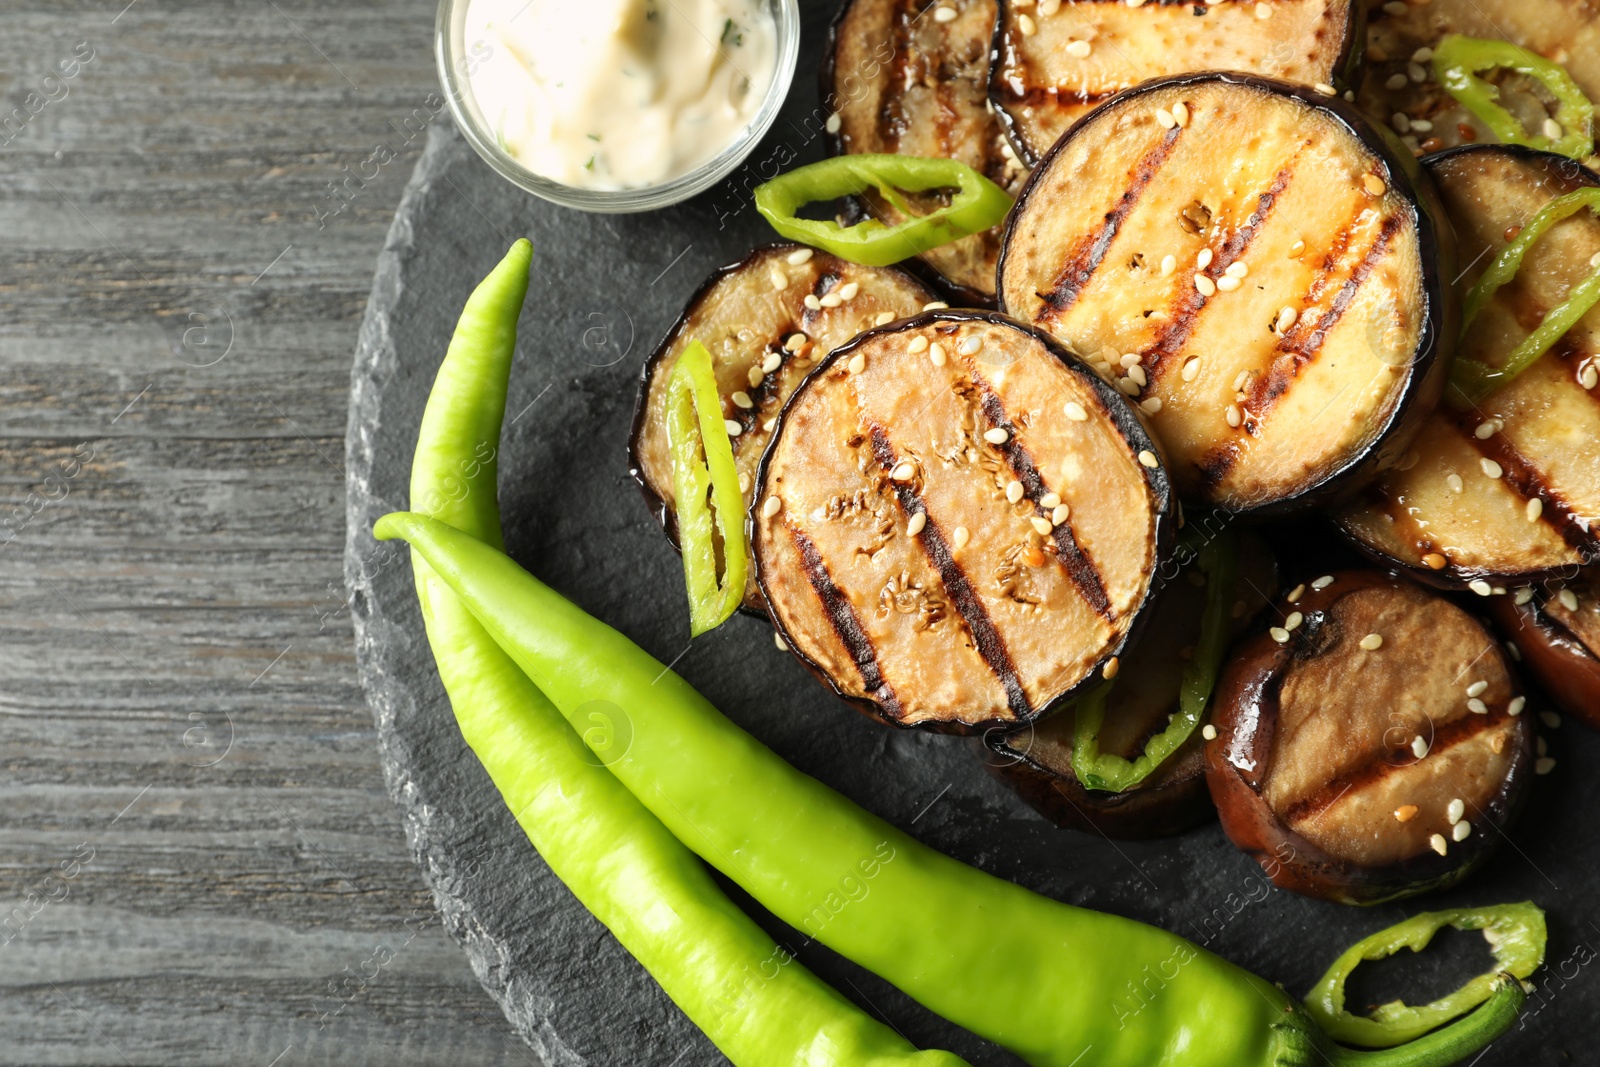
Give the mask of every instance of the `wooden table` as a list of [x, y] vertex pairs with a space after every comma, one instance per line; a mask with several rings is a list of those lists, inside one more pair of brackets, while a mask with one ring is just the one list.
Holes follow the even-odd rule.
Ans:
[[341, 571], [344, 428], [351, 357], [376, 255], [438, 99], [430, 55], [434, 7], [425, 0], [254, 1], [40, 0], [5, 4], [0, 49], [0, 542], [0, 1063], [106, 1064], [531, 1063], [433, 915], [381, 778], [369, 715], [356, 680]]

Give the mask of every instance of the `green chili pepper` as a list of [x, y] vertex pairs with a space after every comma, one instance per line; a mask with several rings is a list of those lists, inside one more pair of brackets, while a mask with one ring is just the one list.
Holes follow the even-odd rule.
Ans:
[[728, 720], [671, 670], [528, 574], [501, 553], [457, 530], [422, 516], [397, 512], [378, 521], [379, 538], [404, 538], [448, 582], [493, 636], [570, 719], [597, 698], [627, 709], [633, 741], [609, 768], [676, 836], [787, 923], [887, 979], [935, 1012], [1043, 1067], [1269, 1067], [1327, 1064], [1340, 1067], [1443, 1067], [1477, 1050], [1512, 1025], [1525, 995], [1516, 980], [1501, 981], [1489, 1003], [1440, 1031], [1395, 1049], [1364, 1053], [1333, 1044], [1283, 991], [1181, 938], [1144, 924], [1059, 903], [949, 858], [914, 839], [792, 767]]
[[[1013, 200], [1002, 188], [958, 160], [882, 154], [845, 155], [797, 168], [757, 187], [754, 194], [757, 209], [780, 235], [818, 247], [848, 261], [871, 266], [887, 266], [999, 224], [1009, 211]], [[797, 212], [807, 204], [860, 194], [873, 189], [909, 218], [893, 227], [870, 218], [845, 228], [832, 221], [801, 219]], [[914, 213], [899, 192], [919, 192], [955, 188], [949, 204], [921, 216]]]
[[[1600, 301], [1600, 266], [1568, 291], [1567, 299], [1547, 311], [1539, 325], [1510, 352], [1501, 366], [1494, 368], [1479, 360], [1461, 358], [1453, 365], [1451, 381], [1458, 393], [1454, 398], [1459, 406], [1473, 406], [1529, 368]], [[1584, 188], [1548, 201], [1496, 258], [1469, 293], [1464, 311], [1464, 325], [1469, 325], [1489, 303], [1500, 288], [1512, 280], [1519, 271], [1529, 249], [1557, 223], [1586, 208], [1600, 214], [1600, 189]]]
[[[413, 552], [413, 567], [428, 636], [460, 729], [531, 841], [571, 891], [647, 969], [677, 1005], [738, 1067], [965, 1067], [964, 1060], [943, 1051], [918, 1051], [890, 1028], [869, 1017], [808, 971], [728, 899], [698, 860], [602, 766], [621, 742], [620, 711], [592, 703], [582, 711], [582, 740], [432, 569]], [[489, 543], [499, 543], [502, 534], [495, 492], [495, 465], [519, 310], [526, 290], [531, 248], [521, 240], [468, 300], [424, 413], [412, 474], [412, 501]]]
[[[1409, 1041], [1488, 999], [1500, 972], [1525, 980], [1543, 962], [1547, 935], [1543, 911], [1530, 902], [1423, 913], [1362, 940], [1340, 956], [1306, 998], [1306, 1008], [1329, 1035], [1342, 1042], [1371, 1047], [1386, 1047]], [[1462, 930], [1482, 930], [1495, 960], [1495, 969], [1477, 976], [1449, 995], [1417, 1008], [1397, 1000], [1379, 1007], [1366, 1017], [1356, 1016], [1345, 1010], [1345, 981], [1361, 962], [1385, 958], [1405, 947], [1418, 952], [1427, 946], [1435, 933], [1447, 925]]]
[[[1509, 42], [1452, 34], [1445, 36], [1435, 48], [1432, 61], [1437, 79], [1453, 97], [1489, 127], [1499, 141], [1524, 145], [1582, 160], [1594, 150], [1593, 105], [1562, 66]], [[1564, 128], [1561, 139], [1551, 139], [1542, 133], [1532, 134], [1499, 103], [1499, 88], [1477, 76], [1479, 72], [1497, 68], [1507, 69], [1538, 81], [1557, 102], [1556, 120]]]
[[[672, 458], [677, 526], [690, 607], [692, 637], [716, 628], [738, 609], [745, 593], [748, 558], [744, 525], [745, 507], [709, 352], [699, 341], [693, 341], [679, 356], [669, 380], [666, 415], [669, 447]], [[719, 555], [723, 563], [719, 585]]]
[[1187, 741], [1204, 716], [1226, 650], [1238, 557], [1238, 539], [1231, 530], [1225, 530], [1198, 549], [1197, 564], [1207, 576], [1207, 597], [1195, 654], [1183, 670], [1178, 711], [1166, 729], [1149, 740], [1143, 753], [1134, 760], [1099, 751], [1099, 733], [1104, 723], [1105, 703], [1114, 682], [1104, 683], [1074, 704], [1073, 773], [1085, 788], [1122, 793], [1140, 784]]

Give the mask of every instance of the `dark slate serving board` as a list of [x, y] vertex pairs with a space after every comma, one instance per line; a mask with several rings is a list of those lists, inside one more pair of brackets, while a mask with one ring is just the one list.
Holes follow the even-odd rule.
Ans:
[[[1600, 894], [1600, 824], [1590, 814], [1600, 786], [1586, 769], [1600, 764], [1600, 739], [1572, 724], [1545, 730], [1559, 767], [1544, 780], [1506, 848], [1463, 889], [1425, 901], [1361, 911], [1277, 892], [1211, 823], [1178, 839], [1129, 844], [1054, 828], [987, 775], [970, 741], [881, 728], [844, 707], [774, 643], [765, 623], [743, 616], [690, 646], [677, 558], [651, 519], [627, 472], [626, 440], [640, 366], [703, 276], [771, 237], [742, 194], [762, 162], [793, 153], [802, 161], [821, 155], [815, 70], [831, 4], [807, 4], [801, 71], [783, 118], [743, 172], [697, 201], [648, 216], [602, 217], [558, 209], [523, 194], [495, 176], [448, 124], [436, 125], [399, 208], [380, 261], [353, 368], [348, 444], [348, 567], [362, 680], [376, 720], [389, 784], [422, 874], [479, 978], [542, 1063], [700, 1066], [725, 1061], [548, 870], [521, 833], [457, 731], [424, 639], [404, 548], [374, 543], [369, 527], [380, 514], [405, 507], [410, 458], [424, 401], [464, 297], [516, 236], [532, 237], [537, 253], [511, 391], [500, 485], [509, 551], [525, 565], [661, 658], [787, 759], [939, 849], [1064, 901], [1126, 915], [1174, 930], [1301, 994], [1347, 943], [1422, 908], [1534, 898], [1550, 911], [1552, 967], [1524, 1025], [1492, 1046], [1479, 1065], [1584, 1063], [1580, 1040], [1600, 1010], [1600, 969], [1586, 966], [1600, 948], [1593, 903]], [[920, 1045], [950, 1048], [978, 1067], [1019, 1062], [930, 1015], [885, 983], [811, 944], [800, 959]], [[1439, 954], [1373, 970], [1358, 1002], [1439, 992], [1488, 959], [1475, 935], [1440, 938]], [[1339, 553], [1305, 525], [1269, 532], [1290, 577]], [[777, 935], [797, 947], [796, 937], [744, 900]], [[925, 915], [930, 936], [938, 936], [939, 915]]]

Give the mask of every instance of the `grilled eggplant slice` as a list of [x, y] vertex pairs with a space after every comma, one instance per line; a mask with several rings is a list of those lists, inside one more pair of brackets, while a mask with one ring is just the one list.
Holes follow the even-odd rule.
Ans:
[[1410, 156], [1384, 140], [1344, 102], [1242, 74], [1167, 78], [1124, 93], [1079, 123], [1035, 170], [1013, 212], [999, 270], [1001, 308], [1098, 358], [1100, 369], [1143, 406], [1169, 453], [1178, 490], [1189, 500], [1255, 513], [1298, 511], [1356, 489], [1385, 462], [1397, 460], [1440, 395], [1449, 366], [1441, 354], [1457, 332], [1454, 294], [1440, 278], [1454, 257], [1449, 225], [1436, 225], [1431, 190]]
[[[747, 507], [761, 455], [779, 411], [800, 380], [832, 350], [874, 324], [919, 313], [935, 294], [902, 270], [859, 266], [801, 245], [781, 244], [758, 249], [743, 261], [715, 272], [691, 299], [681, 318], [645, 364], [630, 445], [630, 468], [653, 513], [676, 544], [672, 470], [665, 418], [667, 385], [679, 354], [692, 340], [700, 340], [710, 351], [726, 418], [741, 429], [731, 440]], [[765, 612], [752, 572], [745, 599], [745, 608]]]
[[1534, 735], [1519, 689], [1498, 643], [1480, 623], [1454, 604], [1400, 577], [1374, 571], [1343, 571], [1296, 588], [1278, 605], [1276, 626], [1241, 645], [1224, 671], [1212, 710], [1217, 737], [1206, 745], [1208, 783], [1228, 838], [1259, 861], [1277, 886], [1344, 903], [1373, 904], [1456, 883], [1487, 857], [1520, 805], [1533, 772]]
[[[1027, 175], [988, 101], [989, 50], [996, 20], [997, 0], [848, 0], [833, 25], [821, 94], [839, 123], [829, 143], [834, 154], [889, 153], [960, 160], [1015, 195]], [[963, 303], [992, 307], [1001, 226], [924, 252], [920, 259], [951, 287], [953, 298]], [[905, 221], [908, 211], [920, 215], [947, 205], [948, 196], [931, 193], [907, 195], [899, 205], [880, 195], [864, 196], [858, 210], [893, 225]], [[952, 12], [955, 17], [936, 17], [935, 7]]]
[[1168, 556], [1174, 519], [1170, 487], [1151, 438], [1124, 399], [1046, 336], [988, 312], [938, 311], [868, 332], [837, 351], [795, 391], [761, 464], [753, 539], [756, 570], [774, 621], [789, 647], [844, 698], [884, 722], [960, 733], [1029, 721], [1108, 671], [1142, 618], [1156, 570]]
[[[1099, 833], [1112, 838], [1140, 839], [1178, 834], [1210, 818], [1214, 812], [1206, 784], [1202, 737], [1199, 730], [1141, 784], [1120, 794], [1083, 788], [1072, 769], [1074, 715], [1068, 707], [1044, 721], [1015, 730], [986, 734], [986, 766], [1040, 813], [1063, 827]], [[1142, 753], [1151, 737], [1165, 728], [1178, 707], [1184, 662], [1198, 640], [1207, 594], [1203, 573], [1191, 565], [1165, 583], [1151, 610], [1151, 621], [1128, 657], [1108, 697], [1101, 749], [1131, 759]], [[1239, 634], [1276, 593], [1276, 564], [1258, 537], [1245, 534], [1235, 584], [1234, 633]]]
[[1328, 0], [1322, 3], [1287, 2], [1183, 3], [1166, 0], [1138, 5], [1087, 0], [1025, 2], [1001, 0], [989, 93], [1026, 165], [1036, 163], [1071, 125], [1109, 97], [1148, 78], [1199, 71], [1234, 70], [1331, 90], [1356, 85], [1364, 9], [1360, 0]]
[[[1425, 4], [1407, 4], [1404, 11], [1373, 3], [1367, 30], [1366, 68], [1357, 102], [1375, 121], [1389, 123], [1417, 153], [1430, 153], [1468, 143], [1497, 140], [1485, 124], [1455, 100], [1436, 80], [1430, 61], [1432, 49], [1448, 34], [1510, 41], [1563, 65], [1589, 99], [1600, 99], [1600, 22], [1589, 5], [1571, 0], [1432, 0]], [[1534, 82], [1522, 76], [1496, 71], [1482, 75], [1499, 87], [1501, 104], [1535, 134], [1551, 114]]]
[[[1435, 584], [1531, 580], [1594, 560], [1600, 553], [1600, 535], [1589, 518], [1600, 514], [1600, 343], [1600, 309], [1589, 313], [1537, 363], [1468, 411], [1442, 405], [1426, 422], [1409, 455], [1336, 515], [1338, 525], [1366, 551]], [[1549, 200], [1582, 187], [1600, 185], [1600, 178], [1568, 159], [1515, 146], [1492, 145], [1457, 149], [1426, 160], [1471, 266], [1460, 281], [1465, 293], [1532, 215]], [[1462, 339], [1459, 356], [1498, 366], [1571, 286], [1592, 272], [1591, 258], [1600, 254], [1600, 220], [1586, 210], [1558, 224], [1530, 249], [1515, 280], [1501, 288]]]
[[1600, 568], [1583, 570], [1571, 582], [1555, 583], [1539, 588], [1527, 587], [1517, 590], [1514, 596], [1497, 597], [1490, 606], [1500, 634], [1512, 642], [1527, 669], [1564, 711], [1581, 719], [1592, 728], [1600, 729]]

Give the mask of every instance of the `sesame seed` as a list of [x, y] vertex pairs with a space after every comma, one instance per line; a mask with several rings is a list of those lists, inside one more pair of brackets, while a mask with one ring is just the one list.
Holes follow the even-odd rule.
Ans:
[[1536, 760], [1535, 767], [1535, 774], [1542, 776], [1551, 773], [1555, 766], [1555, 759], [1547, 757], [1541, 757]]
[[1396, 73], [1388, 78], [1385, 84], [1386, 88], [1392, 91], [1396, 91], [1407, 87], [1409, 80], [1404, 73]]
[[842, 119], [840, 115], [836, 113], [830, 115], [826, 121], [825, 127], [828, 133], [836, 135], [842, 127]]
[[921, 353], [929, 348], [929, 342], [927, 337], [919, 335], [912, 338], [908, 345], [908, 351], [913, 354]]
[[728, 435], [731, 438], [740, 436], [743, 430], [742, 424], [733, 420], [725, 420], [725, 428]]
[[1429, 742], [1419, 734], [1414, 739], [1410, 747], [1415, 758], [1420, 759], [1425, 758], [1430, 750]]
[[1417, 84], [1421, 84], [1427, 80], [1429, 76], [1428, 70], [1418, 64], [1413, 63], [1408, 66], [1408, 74], [1411, 81]]
[[1005, 494], [1007, 501], [1014, 504], [1018, 502], [1023, 498], [1025, 491], [1020, 481], [1013, 480], [1006, 485]]
[[1255, 18], [1263, 20], [1270, 19], [1273, 13], [1273, 9], [1269, 4], [1262, 2], [1258, 2], [1255, 7]]
[[1506, 651], [1514, 662], [1521, 662], [1523, 658], [1520, 649], [1515, 642], [1509, 640], [1505, 642]]
[[1486, 440], [1497, 432], [1500, 427], [1497, 424], [1498, 420], [1490, 419], [1481, 423], [1475, 428], [1474, 433], [1475, 437], [1480, 440]]
[[1314, 591], [1321, 591], [1334, 583], [1335, 579], [1333, 575], [1324, 575], [1312, 581], [1311, 586]]
[[1407, 5], [1399, 0], [1391, 0], [1383, 5], [1383, 10], [1388, 14], [1394, 16], [1403, 16], [1408, 13]]
[[807, 247], [798, 249], [787, 256], [787, 263], [792, 266], [799, 266], [804, 264], [810, 260], [814, 254], [814, 249]]
[[970, 532], [965, 526], [957, 526], [953, 532], [953, 544], [955, 549], [959, 550], [965, 547], [970, 541]]
[[1197, 357], [1192, 357], [1184, 362], [1181, 372], [1181, 377], [1186, 382], [1192, 382], [1198, 376], [1201, 366], [1201, 360]]
[[1133, 397], [1138, 395], [1141, 388], [1138, 383], [1130, 377], [1117, 378], [1117, 386], [1121, 392], [1128, 396]]
[[943, 301], [931, 301], [923, 305], [922, 311], [926, 312], [935, 310], [946, 309], [949, 307], [948, 303]]
[[940, 344], [936, 342], [929, 345], [928, 349], [930, 361], [936, 366], [943, 367], [946, 363], [947, 357], [944, 347]]
[[[782, 357], [774, 352], [766, 357], [761, 365], [761, 369], [764, 374], [769, 374], [774, 372], [782, 366]], [[802, 343], [799, 347], [803, 347], [803, 335], [796, 334], [789, 340], [793, 341], [797, 337], [802, 338]]]
[[1401, 134], [1405, 134], [1410, 132], [1410, 121], [1409, 116], [1402, 112], [1396, 112], [1391, 117], [1391, 124], [1394, 129]]
[[1411, 131], [1425, 134], [1432, 132], [1434, 128], [1434, 123], [1430, 120], [1416, 118], [1410, 120]]
[[1397, 808], [1393, 813], [1395, 819], [1402, 823], [1408, 822], [1417, 815], [1419, 810], [1417, 806], [1413, 804], [1405, 804]]
[[1369, 172], [1363, 176], [1362, 183], [1365, 190], [1373, 196], [1382, 196], [1387, 190], [1387, 184], [1379, 175]]
[[1461, 477], [1453, 471], [1446, 476], [1446, 481], [1449, 487], [1455, 492], [1459, 493], [1463, 491], [1464, 487], [1464, 483]]
[[742, 409], [749, 410], [754, 406], [752, 401], [748, 394], [742, 391], [737, 391], [732, 394], [730, 398], [735, 405]]
[[746, 377], [750, 387], [755, 388], [760, 386], [764, 377], [762, 366], [753, 366], [748, 369]]
[[881, 326], [893, 321], [895, 317], [895, 313], [891, 311], [884, 311], [875, 316], [874, 323], [875, 326]]
[[1530, 586], [1525, 586], [1518, 589], [1514, 596], [1514, 604], [1517, 606], [1523, 606], [1530, 602], [1534, 596], [1534, 589]]
[[1216, 291], [1216, 285], [1210, 278], [1203, 274], [1195, 274], [1193, 280], [1194, 286], [1201, 294], [1208, 297], [1214, 295]]
[[1429, 838], [1429, 845], [1438, 855], [1443, 856], [1447, 855], [1448, 844], [1443, 836], [1438, 833], [1434, 833]]
[[1024, 37], [1030, 37], [1036, 34], [1037, 27], [1033, 19], [1029, 16], [1025, 14], [1019, 14], [1017, 22], [1019, 30]]
[[821, 297], [819, 302], [821, 307], [830, 309], [839, 307], [843, 301], [842, 296], [837, 292], [831, 292]]
[[1156, 119], [1159, 125], [1165, 129], [1173, 129], [1176, 125], [1176, 121], [1171, 112], [1163, 108], [1156, 109]]
[[1036, 516], [1031, 519], [1031, 524], [1034, 530], [1041, 535], [1049, 535], [1053, 529], [1053, 525], [1048, 518]]
[[770, 519], [778, 515], [782, 509], [783, 505], [782, 499], [775, 495], [768, 497], [764, 503], [762, 509], [762, 516], [766, 519]]
[[954, 20], [957, 16], [957, 12], [953, 7], [942, 5], [935, 9], [934, 16], [935, 21], [941, 23], [947, 23]]
[[1452, 825], [1459, 823], [1464, 816], [1465, 810], [1465, 804], [1462, 799], [1457, 798], [1450, 801], [1446, 810], [1446, 815], [1448, 822]]
[[1221, 291], [1226, 292], [1236, 291], [1241, 287], [1242, 283], [1238, 277], [1226, 275], [1216, 280], [1216, 288]]
[[1291, 306], [1286, 306], [1281, 309], [1276, 322], [1276, 331], [1281, 334], [1285, 333], [1294, 326], [1298, 318], [1298, 310]]
[[1208, 247], [1202, 249], [1196, 258], [1196, 266], [1201, 270], [1205, 270], [1210, 265], [1214, 258], [1213, 250]]
[[1292, 603], [1297, 603], [1300, 598], [1304, 593], [1306, 587], [1304, 583], [1299, 583], [1288, 594], [1286, 598], [1287, 602]]
[[1487, 714], [1487, 705], [1480, 698], [1474, 697], [1467, 701], [1468, 710], [1475, 714]]
[[1039, 500], [1040, 506], [1048, 509], [1052, 509], [1061, 504], [1061, 499], [1058, 493], [1050, 492], [1042, 496]]
[[1169, 254], [1164, 256], [1161, 262], [1161, 273], [1163, 277], [1168, 276], [1174, 273], [1177, 265], [1177, 261], [1174, 255]]
[[785, 272], [776, 267], [773, 267], [769, 276], [772, 287], [777, 291], [781, 291], [787, 288], [789, 280]]
[[1137, 364], [1128, 368], [1127, 375], [1130, 378], [1141, 387], [1148, 385], [1148, 376], [1144, 369]]
[[1130, 368], [1139, 364], [1141, 360], [1141, 353], [1131, 352], [1121, 356], [1117, 361], [1123, 368]]
[[738, 482], [741, 493], [749, 493], [752, 484], [750, 476], [747, 472], [740, 472]]
[[1561, 605], [1569, 611], [1576, 611], [1578, 608], [1578, 600], [1576, 594], [1570, 589], [1563, 588], [1556, 596]]
[[1558, 728], [1561, 724], [1561, 717], [1555, 712], [1546, 710], [1540, 713], [1540, 718], [1544, 725], [1551, 729]]
[[1360, 646], [1363, 650], [1371, 651], [1375, 651], [1382, 647], [1384, 638], [1379, 634], [1375, 633], [1370, 633], [1361, 639]]
[[1306, 251], [1306, 241], [1297, 239], [1290, 247], [1288, 251], [1289, 258], [1298, 258]]
[[1315, 91], [1322, 95], [1331, 97], [1337, 95], [1337, 91], [1332, 85], [1325, 83], [1316, 83], [1313, 87]]
[[807, 294], [804, 298], [804, 306], [808, 309], [814, 311], [820, 310], [822, 307], [820, 300], [815, 294]]
[[1102, 677], [1106, 680], [1112, 680], [1117, 676], [1120, 666], [1119, 658], [1114, 656], [1107, 661], [1102, 670]]
[[1148, 0], [1126, 0], [1127, 6], [1130, 8], [1137, 8], [1143, 6]]
[[1290, 639], [1290, 635], [1289, 631], [1281, 627], [1272, 627], [1269, 631], [1271, 638], [1276, 642], [1281, 644], [1286, 642]]
[[1069, 43], [1065, 49], [1067, 53], [1075, 58], [1082, 59], [1089, 57], [1092, 51], [1092, 46], [1088, 41], [1080, 40], [1074, 40]]
[[859, 293], [860, 287], [859, 282], [852, 281], [842, 285], [838, 291], [842, 301], [850, 301]]
[[1516, 696], [1507, 704], [1507, 711], [1509, 715], [1514, 717], [1520, 715], [1526, 706], [1526, 697], [1522, 696]]
[[1483, 473], [1488, 477], [1492, 479], [1497, 479], [1502, 476], [1503, 470], [1497, 462], [1487, 457], [1480, 458], [1480, 467]]
[[1424, 46], [1417, 49], [1410, 57], [1412, 61], [1420, 64], [1430, 62], [1434, 53], [1431, 47]]
[[1204, 739], [1208, 741], [1217, 739], [1217, 731], [1214, 725], [1208, 723], [1202, 729], [1202, 735]]
[[1088, 414], [1082, 405], [1075, 401], [1070, 401], [1066, 403], [1064, 410], [1066, 415], [1071, 421], [1080, 422], [1088, 421]]
[[1053, 506], [1050, 519], [1053, 526], [1058, 526], [1067, 521], [1070, 516], [1070, 508], [1067, 504], [1064, 503]]
[[1467, 697], [1479, 697], [1488, 689], [1488, 681], [1479, 679], [1467, 687], [1466, 691]]
[[1579, 383], [1586, 390], [1593, 390], [1600, 382], [1600, 371], [1592, 363], [1583, 367], [1579, 374]]
[[995, 445], [1001, 445], [1006, 443], [1009, 439], [1009, 433], [1003, 428], [996, 427], [988, 430], [983, 434], [984, 440]]
[[1245, 278], [1249, 272], [1248, 264], [1245, 261], [1241, 260], [1230, 264], [1227, 268], [1225, 272], [1227, 276], [1239, 279]]
[[1240, 372], [1233, 381], [1232, 387], [1235, 392], [1242, 390], [1248, 385], [1251, 377], [1251, 372], [1247, 370]]
[[977, 336], [970, 336], [962, 339], [957, 348], [958, 352], [964, 356], [972, 356], [977, 354], [982, 348], [982, 342]]
[[775, 631], [773, 636], [776, 648], [780, 651], [787, 651], [788, 647], [782, 636]]
[[1184, 102], [1180, 101], [1172, 106], [1171, 112], [1176, 122], [1179, 127], [1186, 127], [1189, 120], [1189, 110]]
[[1492, 595], [1492, 586], [1485, 580], [1480, 579], [1470, 582], [1468, 588], [1478, 595], [1486, 597]]
[[1228, 425], [1233, 428], [1239, 427], [1242, 422], [1242, 413], [1240, 408], [1235, 404], [1230, 404], [1225, 411], [1225, 419]]
[[925, 512], [919, 511], [912, 514], [909, 519], [907, 525], [907, 535], [914, 537], [920, 534], [926, 526], [927, 518]]
[[1162, 410], [1163, 402], [1160, 397], [1150, 397], [1140, 402], [1140, 407], [1146, 414], [1153, 415], [1157, 414]]
[[916, 468], [912, 462], [908, 461], [903, 461], [894, 467], [891, 473], [891, 477], [897, 481], [909, 481], [914, 477]]
[[864, 353], [856, 353], [849, 361], [847, 365], [849, 371], [853, 374], [859, 374], [864, 371], [866, 363]]
[[1452, 840], [1458, 843], [1464, 841], [1471, 833], [1472, 827], [1469, 821], [1462, 820], [1454, 823], [1451, 835]]
[[1155, 454], [1149, 450], [1141, 450], [1138, 455], [1138, 459], [1141, 464], [1147, 468], [1153, 469], [1159, 466], [1159, 461]]
[[1290, 614], [1286, 619], [1284, 625], [1284, 629], [1291, 632], [1299, 628], [1304, 619], [1303, 613], [1297, 611]]

